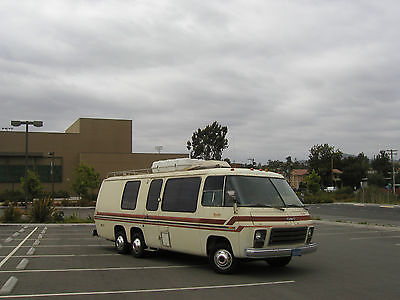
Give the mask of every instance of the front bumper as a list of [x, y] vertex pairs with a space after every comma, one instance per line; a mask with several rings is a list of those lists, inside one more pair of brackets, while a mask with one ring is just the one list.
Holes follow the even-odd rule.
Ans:
[[317, 249], [317, 244], [315, 243], [311, 243], [306, 245], [298, 247], [288, 248], [274, 248], [268, 249], [262, 248], [264, 249], [256, 248], [249, 248], [245, 249], [245, 256], [251, 258], [266, 258], [279, 257], [296, 256], [300, 256], [302, 255], [311, 253], [316, 251]]

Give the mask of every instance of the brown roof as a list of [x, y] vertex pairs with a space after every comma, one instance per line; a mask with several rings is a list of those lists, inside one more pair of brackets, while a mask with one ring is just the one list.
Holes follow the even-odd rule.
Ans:
[[308, 174], [309, 173], [307, 169], [294, 169], [296, 170], [292, 170], [291, 175], [298, 176], [303, 176]]

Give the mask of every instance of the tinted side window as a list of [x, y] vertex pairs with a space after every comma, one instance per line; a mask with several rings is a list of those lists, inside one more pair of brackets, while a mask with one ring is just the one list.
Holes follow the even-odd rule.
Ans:
[[134, 210], [136, 207], [137, 199], [139, 191], [140, 183], [142, 182], [138, 181], [131, 181], [126, 183], [124, 190], [121, 204], [121, 208], [124, 209]]
[[202, 205], [205, 206], [222, 206], [223, 194], [224, 176], [210, 176], [206, 178], [202, 197]]
[[194, 212], [196, 210], [197, 204], [198, 195], [201, 179], [196, 177], [191, 178], [181, 178], [171, 179], [167, 180], [164, 191], [162, 206], [162, 211], [190, 212]]
[[146, 206], [146, 209], [150, 211], [156, 211], [158, 208], [158, 198], [159, 200], [162, 185], [162, 181], [161, 179], [157, 179], [152, 181], [149, 189]]

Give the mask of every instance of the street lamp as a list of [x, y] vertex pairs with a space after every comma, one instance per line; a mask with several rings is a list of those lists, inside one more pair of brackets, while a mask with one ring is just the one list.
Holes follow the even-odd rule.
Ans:
[[51, 176], [52, 190], [51, 197], [54, 202], [54, 154], [56, 153], [52, 152], [49, 152], [48, 155], [49, 155], [51, 159], [51, 163], [50, 167], [51, 165], [50, 172]]
[[25, 125], [25, 170], [24, 174], [25, 182], [25, 205], [27, 205], [28, 199], [28, 184], [27, 179], [28, 159], [28, 129], [29, 125], [32, 125], [36, 127], [42, 127], [43, 125], [43, 121], [17, 121], [13, 120], [12, 122], [11, 120], [11, 126], [18, 127], [22, 125]]

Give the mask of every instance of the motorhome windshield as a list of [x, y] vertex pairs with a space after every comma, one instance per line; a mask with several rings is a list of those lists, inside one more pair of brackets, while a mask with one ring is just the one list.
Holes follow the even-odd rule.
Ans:
[[303, 205], [297, 196], [284, 179], [260, 177], [248, 176], [227, 176], [225, 188], [225, 197], [224, 202], [225, 206], [232, 206], [235, 201], [239, 207], [275, 207], [279, 208], [284, 207], [302, 207]]

